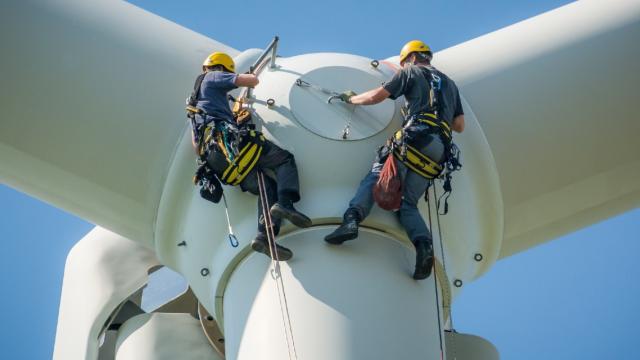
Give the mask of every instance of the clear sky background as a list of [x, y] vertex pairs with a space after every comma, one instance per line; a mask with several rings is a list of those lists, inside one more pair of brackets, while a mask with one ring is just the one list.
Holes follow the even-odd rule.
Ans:
[[[640, 210], [636, 209], [499, 262], [485, 275], [473, 283], [465, 284], [462, 294], [454, 304], [454, 324], [457, 331], [482, 336], [497, 346], [503, 359], [638, 359], [636, 344], [638, 338], [640, 283], [637, 279], [640, 250]], [[416, 38], [423, 39], [438, 51], [568, 3], [560, 0], [510, 1], [440, 1], [412, 0], [395, 3], [388, 1], [237, 1], [226, 7], [222, 2], [135, 0], [134, 4], [238, 49], [264, 47], [275, 34], [280, 36], [279, 52], [283, 57], [312, 52], [344, 52], [375, 58], [385, 58], [396, 54], [406, 41]], [[0, 332], [0, 346], [4, 359], [50, 359], [52, 354], [64, 263], [69, 249], [92, 228], [91, 224], [0, 184], [0, 236], [3, 246], [0, 256], [0, 305], [3, 322]]]

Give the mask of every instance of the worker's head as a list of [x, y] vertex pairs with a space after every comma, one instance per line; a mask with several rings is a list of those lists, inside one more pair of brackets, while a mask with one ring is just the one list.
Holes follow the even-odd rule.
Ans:
[[202, 67], [203, 71], [214, 71], [218, 70], [220, 71], [235, 72], [235, 65], [233, 59], [228, 55], [224, 53], [220, 52], [214, 52], [207, 57], [204, 61]]
[[401, 50], [400, 55], [400, 65], [403, 66], [406, 64], [414, 64], [423, 63], [430, 64], [432, 58], [432, 54], [429, 46], [423, 42], [419, 40], [413, 40], [406, 43]]

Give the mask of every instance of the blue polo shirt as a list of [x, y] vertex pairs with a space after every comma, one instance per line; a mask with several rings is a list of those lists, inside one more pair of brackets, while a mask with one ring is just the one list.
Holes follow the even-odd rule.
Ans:
[[227, 96], [228, 92], [236, 88], [235, 82], [238, 74], [219, 71], [211, 71], [206, 74], [200, 87], [198, 101], [196, 106], [204, 111], [210, 116], [229, 121], [233, 121], [233, 116]]

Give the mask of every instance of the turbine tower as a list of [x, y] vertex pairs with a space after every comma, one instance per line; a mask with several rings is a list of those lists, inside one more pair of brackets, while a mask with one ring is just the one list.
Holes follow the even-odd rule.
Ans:
[[[302, 85], [299, 79], [329, 89], [363, 91], [391, 78], [397, 58], [375, 62], [357, 55], [329, 53], [303, 54], [286, 58], [258, 49], [236, 50], [120, 1], [13, 1], [0, 15], [0, 38], [8, 51], [0, 61], [4, 70], [1, 104], [4, 112], [0, 125], [0, 177], [3, 182], [99, 225], [72, 248], [65, 270], [54, 359], [378, 359], [498, 359], [497, 350], [483, 338], [452, 332], [448, 309], [462, 286], [486, 272], [497, 260], [640, 205], [640, 124], [634, 115], [640, 78], [640, 1], [606, 2], [587, 0], [576, 2], [435, 54], [435, 65], [456, 80], [462, 94], [468, 129], [455, 139], [464, 154], [464, 169], [456, 175], [450, 214], [440, 220], [444, 236], [435, 237], [436, 260], [435, 275], [419, 283], [409, 278], [413, 263], [413, 248], [393, 215], [376, 209], [362, 225], [360, 240], [334, 248], [321, 240], [340, 220], [345, 204], [372, 160], [372, 152], [401, 125], [400, 103], [389, 100], [370, 108], [326, 103], [326, 95]], [[284, 226], [279, 241], [294, 250], [294, 260], [277, 265], [247, 247], [255, 232], [255, 198], [232, 188], [225, 188], [231, 220], [241, 246], [230, 247], [224, 207], [202, 200], [190, 180], [195, 168], [188, 126], [183, 120], [183, 99], [203, 58], [216, 49], [233, 55], [240, 73], [262, 57], [269, 63], [260, 74], [260, 84], [252, 93], [252, 107], [265, 136], [294, 153], [299, 163], [303, 198], [299, 207], [314, 220], [309, 230]], [[151, 273], [163, 265], [185, 277], [190, 290], [147, 314], [140, 309], [142, 293]], [[419, 206], [425, 218], [436, 214], [424, 201]], [[348, 166], [334, 160], [348, 157]]]

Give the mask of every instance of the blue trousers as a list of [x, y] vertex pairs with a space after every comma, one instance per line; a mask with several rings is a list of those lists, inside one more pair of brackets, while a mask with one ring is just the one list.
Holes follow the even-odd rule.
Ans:
[[[414, 244], [421, 241], [428, 242], [432, 242], [432, 236], [426, 224], [417, 207], [417, 203], [422, 197], [431, 181], [410, 170], [398, 161], [398, 169], [403, 181], [403, 195], [400, 209], [397, 212], [400, 222], [406, 231], [409, 238]], [[361, 221], [367, 217], [373, 207], [374, 201], [372, 189], [378, 180], [383, 165], [384, 159], [380, 159], [373, 164], [372, 168], [362, 180], [354, 196], [351, 200], [347, 212], [351, 211], [355, 211]], [[445, 147], [438, 135], [426, 135], [432, 137], [423, 142], [426, 144], [420, 151], [437, 162], [442, 162], [445, 155]]]

